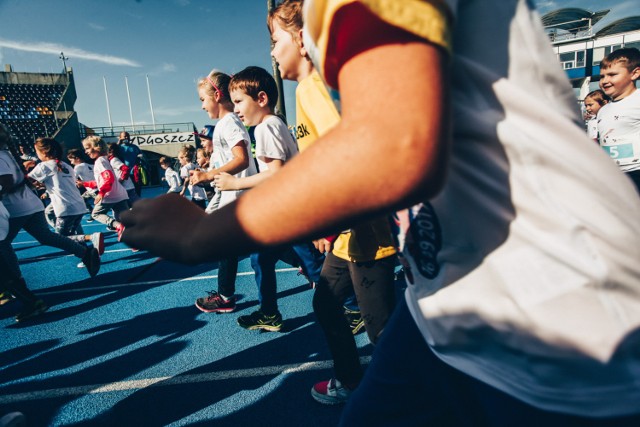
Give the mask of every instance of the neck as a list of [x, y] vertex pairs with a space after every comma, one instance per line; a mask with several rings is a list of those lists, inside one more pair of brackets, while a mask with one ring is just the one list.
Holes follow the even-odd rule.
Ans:
[[311, 61], [307, 60], [304, 60], [301, 64], [300, 68], [298, 71], [297, 82], [300, 82], [309, 76], [314, 71], [314, 67]]
[[228, 114], [233, 112], [233, 106], [226, 103], [219, 103], [218, 119], [222, 118]]
[[612, 100], [614, 101], [618, 101], [623, 99], [634, 93], [636, 90], [635, 84], [628, 88], [622, 93]]

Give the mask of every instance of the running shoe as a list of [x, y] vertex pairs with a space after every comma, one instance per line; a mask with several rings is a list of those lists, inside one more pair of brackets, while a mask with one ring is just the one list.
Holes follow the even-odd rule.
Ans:
[[85, 268], [85, 266], [84, 262], [80, 261], [82, 262], [80, 262], [77, 264], [77, 268]]
[[92, 234], [91, 235], [91, 242], [94, 248], [98, 250], [99, 255], [103, 255], [104, 253], [104, 237], [102, 233], [101, 232], [97, 232]]
[[249, 315], [241, 316], [237, 319], [238, 324], [242, 327], [249, 330], [254, 330], [258, 329], [275, 332], [280, 331], [283, 323], [281, 314], [277, 313], [274, 315], [265, 315], [261, 310], [257, 310]]
[[314, 385], [311, 390], [311, 394], [314, 399], [320, 403], [330, 405], [343, 403], [347, 402], [352, 392], [353, 391], [343, 386], [339, 380], [333, 378], [329, 380], [320, 382]]
[[345, 307], [344, 310], [344, 314], [348, 322], [353, 335], [356, 335], [362, 332], [364, 332], [364, 328], [365, 324], [360, 311], [352, 310]]
[[14, 299], [14, 296], [11, 294], [7, 292], [3, 292], [1, 293], [0, 294], [0, 306], [5, 304], [9, 302]]
[[15, 317], [16, 322], [20, 322], [32, 318], [41, 314], [48, 310], [49, 308], [43, 300], [39, 299], [32, 305], [25, 307], [23, 311], [17, 315]]
[[206, 297], [197, 299], [195, 304], [198, 309], [204, 312], [209, 313], [229, 313], [234, 311], [236, 307], [235, 299], [236, 298], [232, 297], [226, 300], [217, 292], [213, 291], [206, 291], [209, 295]]
[[91, 277], [95, 277], [98, 273], [100, 269], [100, 263], [101, 265], [100, 256], [97, 249], [93, 247], [89, 247], [86, 251], [82, 259], [82, 261], [86, 267]]

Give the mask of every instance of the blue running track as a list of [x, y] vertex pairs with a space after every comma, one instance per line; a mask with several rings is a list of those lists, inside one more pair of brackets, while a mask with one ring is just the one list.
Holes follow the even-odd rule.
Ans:
[[[13, 317], [20, 310], [20, 303], [13, 301], [0, 307], [0, 414], [19, 410], [27, 416], [29, 426], [190, 426], [206, 425], [227, 426], [335, 426], [343, 407], [321, 405], [311, 398], [310, 389], [315, 382], [329, 378], [332, 374], [330, 354], [311, 307], [312, 291], [303, 276], [299, 276], [296, 269], [282, 263], [278, 264], [279, 303], [285, 322], [281, 333], [247, 331], [237, 325], [236, 318], [257, 309], [257, 291], [249, 260], [244, 258], [239, 265], [237, 291], [240, 296], [237, 310], [229, 314], [209, 314], [200, 312], [193, 303], [208, 290], [217, 289], [215, 263], [191, 267], [160, 260], [145, 251], [133, 252], [101, 224], [82, 222], [86, 233], [104, 231], [106, 250], [99, 275], [92, 280], [85, 269], [76, 267], [79, 260], [54, 248], [40, 246], [30, 235], [22, 231], [13, 243], [29, 287], [49, 304], [50, 310], [38, 318], [18, 324]], [[371, 356], [372, 348], [365, 333], [356, 337], [365, 364]], [[162, 189], [145, 189], [143, 195], [150, 198]]]

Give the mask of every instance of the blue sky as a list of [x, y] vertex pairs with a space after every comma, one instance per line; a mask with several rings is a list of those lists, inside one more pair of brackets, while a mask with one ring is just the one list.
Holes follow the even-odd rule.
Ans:
[[[11, 64], [17, 72], [59, 72], [63, 69], [59, 54], [62, 50], [68, 58], [67, 65], [73, 68], [78, 97], [75, 107], [81, 122], [92, 127], [109, 125], [104, 89], [103, 76], [107, 83], [111, 116], [114, 125], [127, 125], [131, 123], [125, 85], [125, 75], [129, 84], [134, 120], [138, 124], [148, 124], [152, 122], [145, 76], [149, 76], [151, 95], [156, 123], [194, 122], [199, 129], [211, 121], [200, 107], [195, 87], [196, 81], [214, 68], [230, 73], [236, 72], [249, 65], [257, 65], [271, 70], [269, 37], [266, 27], [267, 0], [0, 0], [0, 64]], [[622, 17], [640, 14], [636, 0], [537, 0], [541, 13], [564, 7], [580, 7], [594, 11], [608, 8], [612, 11], [598, 26], [604, 25]], [[286, 83], [285, 88], [287, 113], [290, 124], [294, 119], [294, 83]]]

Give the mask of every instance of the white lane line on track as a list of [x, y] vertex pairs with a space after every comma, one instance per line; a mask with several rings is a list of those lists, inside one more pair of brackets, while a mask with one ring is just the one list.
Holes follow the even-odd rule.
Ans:
[[[71, 289], [55, 291], [35, 291], [39, 295], [47, 295], [62, 294], [74, 292], [83, 292], [99, 290], [118, 289], [116, 288], [130, 287], [138, 285], [147, 285], [164, 284], [174, 282], [184, 282], [212, 279], [216, 279], [218, 275], [208, 275], [206, 276], [195, 276], [183, 278], [172, 278], [150, 281], [139, 281], [128, 283], [110, 285], [100, 286], [94, 286], [83, 288]], [[298, 268], [283, 268], [281, 269], [276, 269], [276, 273], [298, 271]], [[253, 271], [249, 272], [238, 272], [236, 276], [241, 276], [256, 275]]]
[[[327, 361], [308, 362], [300, 364], [293, 364], [270, 366], [257, 368], [212, 372], [201, 374], [189, 374], [170, 377], [161, 377], [138, 380], [122, 381], [112, 383], [60, 388], [30, 392], [4, 395], [0, 396], [0, 404], [6, 404], [32, 400], [49, 399], [67, 396], [74, 396], [103, 393], [127, 390], [138, 390], [150, 387], [156, 387], [198, 383], [234, 379], [240, 379], [276, 375], [287, 375], [292, 373], [333, 368], [333, 361]], [[364, 356], [360, 358], [361, 364], [369, 364], [371, 356]]]

